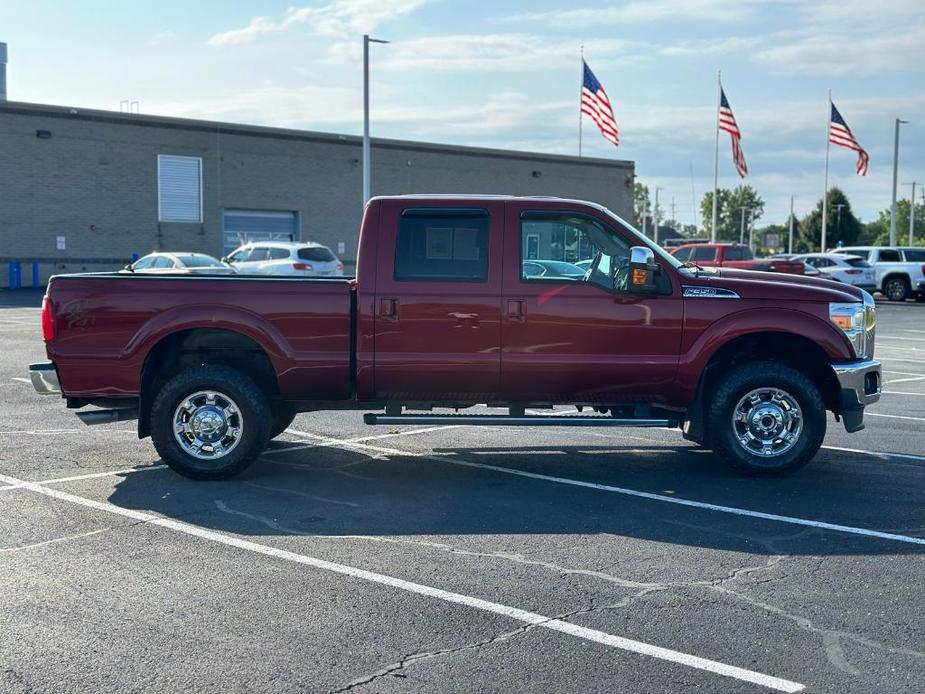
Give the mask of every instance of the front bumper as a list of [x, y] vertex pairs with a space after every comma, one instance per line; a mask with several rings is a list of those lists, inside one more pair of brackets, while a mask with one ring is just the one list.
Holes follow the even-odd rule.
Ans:
[[846, 431], [853, 433], [864, 428], [863, 418], [864, 408], [868, 405], [880, 400], [882, 383], [881, 364], [878, 360], [870, 359], [869, 360], [833, 363], [832, 367], [839, 384], [841, 397], [841, 414]]
[[48, 395], [61, 395], [61, 389], [56, 369], [54, 363], [50, 361], [40, 362], [30, 364], [29, 371], [31, 381], [34, 388], [39, 394]]

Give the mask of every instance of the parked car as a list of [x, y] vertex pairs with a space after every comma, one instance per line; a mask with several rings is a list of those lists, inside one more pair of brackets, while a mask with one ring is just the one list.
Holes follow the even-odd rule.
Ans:
[[317, 243], [305, 242], [251, 242], [237, 249], [223, 259], [234, 267], [238, 274], [261, 275], [289, 275], [309, 277], [321, 277], [344, 276], [344, 265], [328, 247]]
[[794, 257], [794, 260], [802, 261], [815, 268], [826, 278], [860, 287], [870, 292], [875, 291], [876, 285], [875, 272], [869, 263], [860, 256], [832, 253], [812, 253]]
[[833, 253], [858, 256], [864, 259], [874, 267], [876, 288], [888, 299], [894, 301], [904, 301], [912, 296], [920, 301], [925, 300], [925, 248], [906, 247], [852, 246], [833, 249]]
[[124, 271], [135, 273], [178, 274], [192, 274], [227, 275], [234, 274], [235, 270], [229, 265], [207, 254], [187, 252], [153, 252], [125, 267]]
[[[68, 408], [102, 407], [77, 413], [87, 423], [138, 419], [138, 436], [151, 436], [158, 454], [175, 471], [195, 479], [224, 479], [239, 473], [260, 456], [269, 439], [283, 433], [298, 411], [362, 410], [366, 424], [394, 426], [422, 424], [679, 427], [685, 436], [745, 470], [764, 475], [792, 471], [815, 457], [827, 429], [826, 409], [836, 413], [849, 433], [863, 429], [864, 408], [880, 399], [881, 365], [874, 359], [875, 309], [871, 295], [853, 286], [803, 277], [718, 268], [687, 267], [607, 209], [589, 202], [536, 197], [416, 195], [372, 198], [362, 219], [357, 279], [154, 277], [99, 273], [53, 276], [44, 299], [41, 320], [48, 361], [29, 366], [35, 390], [65, 396]], [[525, 273], [520, 256], [529, 241], [541, 256], [555, 252], [544, 240], [562, 232], [596, 251], [596, 269], [579, 282], [569, 276], [537, 282]], [[534, 416], [528, 410], [565, 403], [597, 411], [597, 415]], [[509, 408], [509, 415], [433, 413], [433, 408], [463, 409], [480, 403]]]
[[681, 246], [671, 251], [672, 255], [682, 262], [691, 262], [703, 267], [724, 267], [785, 273], [803, 275], [805, 269], [803, 263], [782, 259], [756, 259], [750, 247], [744, 244], [730, 243], [711, 243], [707, 244], [689, 244]]
[[[585, 275], [588, 268], [575, 264], [563, 261], [543, 260], [525, 260], [523, 263], [523, 272], [524, 276], [536, 279], [545, 279], [572, 278], [576, 280], [582, 279]], [[591, 261], [582, 261], [588, 263], [589, 268]]]

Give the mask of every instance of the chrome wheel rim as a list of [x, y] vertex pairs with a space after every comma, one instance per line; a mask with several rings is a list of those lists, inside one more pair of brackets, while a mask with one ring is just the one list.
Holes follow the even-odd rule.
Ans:
[[232, 398], [217, 391], [205, 390], [196, 392], [184, 398], [175, 410], [173, 425], [174, 437], [185, 453], [201, 460], [214, 460], [227, 456], [239, 443], [244, 430], [243, 417], [239, 408]]
[[733, 430], [738, 444], [750, 454], [763, 458], [773, 458], [781, 455], [792, 449], [799, 439], [803, 429], [803, 418], [801, 409], [795, 398], [781, 388], [758, 388], [749, 392], [740, 399], [733, 412], [732, 419]]

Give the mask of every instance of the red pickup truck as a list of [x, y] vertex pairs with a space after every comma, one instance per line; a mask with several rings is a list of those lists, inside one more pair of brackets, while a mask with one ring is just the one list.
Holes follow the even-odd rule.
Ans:
[[750, 247], [746, 245], [734, 243], [712, 243], [710, 244], [688, 244], [679, 246], [671, 251], [672, 255], [682, 262], [689, 262], [704, 267], [723, 267], [739, 269], [767, 271], [801, 275], [805, 274], [804, 262], [779, 259], [756, 259]]
[[[881, 367], [873, 358], [875, 311], [871, 296], [859, 289], [817, 279], [683, 265], [606, 209], [591, 203], [565, 199], [468, 196], [410, 196], [372, 198], [363, 214], [356, 279], [295, 279], [279, 277], [101, 274], [62, 275], [51, 279], [43, 304], [42, 325], [49, 361], [29, 366], [37, 391], [62, 395], [87, 424], [138, 418], [138, 436], [151, 436], [159, 455], [177, 472], [196, 479], [230, 478], [260, 456], [268, 440], [283, 433], [298, 411], [363, 409], [367, 424], [459, 423], [467, 425], [638, 426], [680, 427], [686, 438], [712, 449], [740, 467], [763, 475], [793, 470], [813, 458], [826, 434], [826, 409], [841, 417], [848, 432], [863, 429], [863, 409], [880, 398]], [[481, 404], [507, 409], [508, 414], [438, 414], [433, 408], [469, 409]], [[574, 416], [546, 416], [535, 412], [565, 403], [578, 407]]]

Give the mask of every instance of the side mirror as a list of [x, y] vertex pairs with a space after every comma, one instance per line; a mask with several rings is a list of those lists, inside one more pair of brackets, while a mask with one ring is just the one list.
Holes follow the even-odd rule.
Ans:
[[657, 287], [654, 277], [660, 268], [655, 261], [653, 249], [642, 246], [635, 246], [630, 249], [630, 254], [628, 272], [628, 279], [625, 290], [630, 293], [656, 293]]
[[229, 260], [228, 256], [222, 256], [220, 259], [221, 262], [230, 264], [231, 261]]
[[124, 266], [123, 270], [126, 271], [132, 272], [133, 270], [133, 266], [132, 264], [128, 264]]

